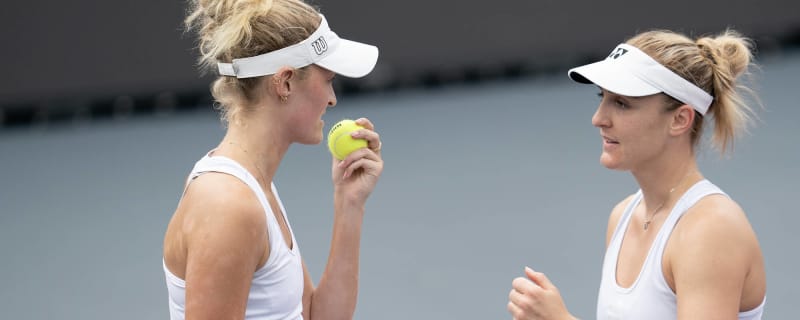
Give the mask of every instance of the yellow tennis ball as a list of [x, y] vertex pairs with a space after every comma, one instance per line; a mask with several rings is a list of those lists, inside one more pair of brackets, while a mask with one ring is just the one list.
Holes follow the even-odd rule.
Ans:
[[367, 140], [363, 139], [355, 139], [349, 134], [352, 132], [364, 128], [351, 119], [345, 119], [333, 125], [328, 134], [328, 146], [331, 153], [336, 159], [341, 160], [348, 156], [351, 153], [356, 150], [367, 147]]

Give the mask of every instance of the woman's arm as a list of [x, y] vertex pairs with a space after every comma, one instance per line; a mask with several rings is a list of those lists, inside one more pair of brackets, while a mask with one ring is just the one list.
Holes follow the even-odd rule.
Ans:
[[308, 319], [318, 320], [323, 319], [352, 319], [357, 299], [360, 243], [363, 209], [359, 210], [351, 209], [351, 212], [337, 214], [334, 218], [334, 227], [329, 256], [325, 269], [320, 279], [318, 286], [314, 289], [310, 299], [309, 315]]
[[184, 237], [187, 251], [185, 273], [186, 291], [185, 320], [209, 319], [244, 319], [248, 296], [253, 274], [267, 253], [268, 238], [265, 217], [258, 201], [252, 191], [234, 177], [221, 174], [206, 174], [195, 180], [185, 196], [189, 203], [183, 223]]
[[309, 297], [304, 296], [304, 311], [307, 319], [319, 320], [324, 319], [352, 319], [357, 301], [360, 243], [362, 223], [365, 210], [365, 203], [375, 186], [383, 168], [383, 161], [380, 156], [380, 139], [370, 121], [363, 118], [355, 121], [367, 129], [354, 132], [354, 138], [365, 138], [368, 142], [368, 148], [357, 150], [341, 161], [333, 159], [332, 176], [334, 187], [334, 213], [333, 232], [328, 260], [318, 286], [314, 288], [304, 264], [304, 270], [306, 282], [306, 289], [313, 289]]
[[742, 297], [743, 287], [757, 248], [757, 242], [743, 211], [730, 199], [720, 195], [705, 197], [686, 213], [675, 227], [664, 254], [664, 274], [677, 295], [678, 319], [737, 319]]

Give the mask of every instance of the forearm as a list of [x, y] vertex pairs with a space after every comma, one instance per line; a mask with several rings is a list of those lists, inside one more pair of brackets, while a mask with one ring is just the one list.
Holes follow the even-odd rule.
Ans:
[[354, 201], [348, 201], [340, 197], [335, 197], [335, 209], [331, 247], [327, 264], [317, 287], [312, 294], [310, 317], [315, 320], [330, 319], [352, 319], [355, 309], [357, 299], [360, 245], [361, 231], [364, 212], [364, 205]]

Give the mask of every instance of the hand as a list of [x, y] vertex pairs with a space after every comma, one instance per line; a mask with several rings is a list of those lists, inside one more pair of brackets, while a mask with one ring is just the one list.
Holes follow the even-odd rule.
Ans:
[[352, 132], [351, 135], [354, 138], [366, 139], [368, 143], [368, 147], [354, 151], [341, 161], [333, 158], [332, 169], [332, 176], [335, 192], [343, 195], [349, 200], [363, 204], [374, 188], [383, 170], [383, 161], [381, 157], [381, 141], [378, 133], [374, 131], [374, 126], [367, 118], [361, 118], [356, 120], [357, 124], [365, 128]]
[[513, 280], [507, 308], [514, 320], [534, 320], [565, 319], [577, 319], [570, 314], [566, 308], [558, 290], [543, 273], [537, 272], [526, 266], [525, 271], [527, 278], [523, 277], [519, 277]]

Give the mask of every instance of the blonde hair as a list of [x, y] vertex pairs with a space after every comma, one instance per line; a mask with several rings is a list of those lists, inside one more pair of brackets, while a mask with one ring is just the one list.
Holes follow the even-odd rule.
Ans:
[[[740, 76], [747, 73], [752, 60], [752, 42], [734, 30], [727, 30], [717, 35], [693, 40], [683, 35], [671, 31], [655, 30], [639, 34], [628, 40], [627, 43], [638, 48], [672, 71], [704, 90], [714, 97], [708, 112], [713, 115], [714, 121], [713, 143], [723, 153], [733, 146], [734, 137], [738, 132], [746, 130], [754, 112], [743, 98], [742, 93], [747, 93], [755, 97], [752, 90], [736, 81]], [[704, 117], [697, 112], [691, 138], [693, 145], [696, 145], [703, 130]], [[669, 108], [673, 110], [683, 103], [676, 103]]]
[[[198, 62], [202, 70], [215, 72], [218, 62], [230, 62], [234, 59], [255, 56], [283, 48], [302, 41], [315, 31], [321, 20], [317, 9], [300, 0], [190, 0], [189, 14], [184, 21], [187, 31], [197, 30], [199, 41], [200, 56]], [[237, 79], [236, 77], [220, 76], [212, 85], [211, 92], [222, 113], [222, 119], [227, 122], [235, 121], [244, 108], [250, 105], [258, 95], [256, 91], [264, 77]]]

